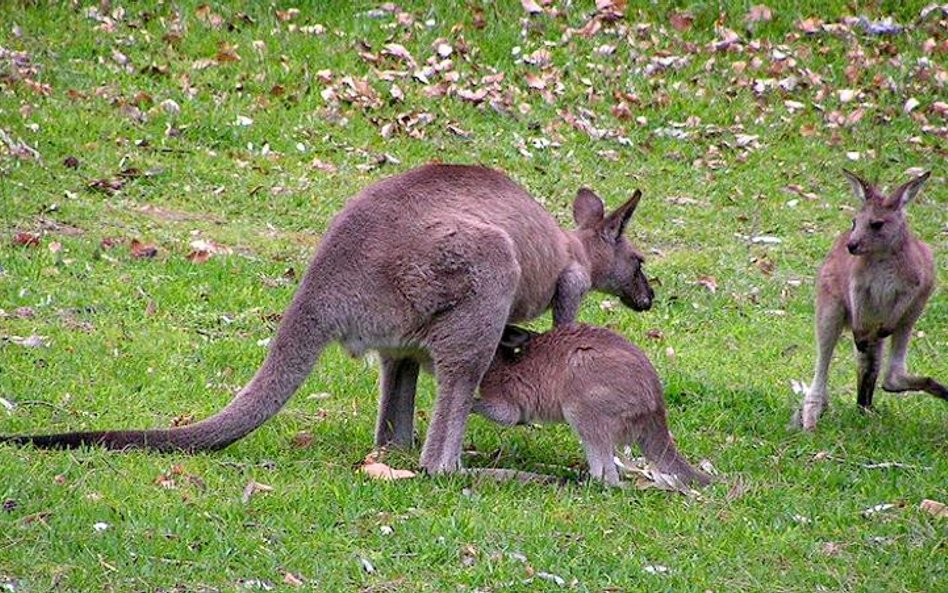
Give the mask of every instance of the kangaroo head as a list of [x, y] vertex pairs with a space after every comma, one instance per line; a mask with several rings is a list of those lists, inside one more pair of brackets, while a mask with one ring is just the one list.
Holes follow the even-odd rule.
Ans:
[[874, 185], [848, 171], [842, 170], [857, 197], [862, 201], [862, 206], [854, 218], [847, 246], [848, 251], [853, 255], [884, 254], [898, 250], [903, 242], [908, 231], [904, 208], [920, 191], [931, 172], [927, 172], [906, 183], [887, 196], [879, 191]]
[[603, 201], [589, 189], [584, 188], [579, 190], [573, 206], [573, 213], [577, 228], [575, 234], [582, 244], [589, 260], [592, 288], [618, 297], [623, 304], [637, 311], [650, 310], [654, 294], [643, 271], [644, 256], [634, 248], [624, 235], [624, 231], [641, 197], [641, 192], [637, 189], [630, 199], [606, 216]]

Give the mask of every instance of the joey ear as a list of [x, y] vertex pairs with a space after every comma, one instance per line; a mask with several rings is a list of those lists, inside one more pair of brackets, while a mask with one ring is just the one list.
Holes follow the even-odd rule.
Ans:
[[914, 199], [916, 195], [920, 192], [932, 172], [928, 171], [899, 187], [885, 202], [886, 206], [894, 208], [901, 209]]
[[626, 227], [642, 196], [642, 192], [637, 189], [629, 200], [614, 211], [606, 218], [603, 224], [603, 233], [608, 240], [615, 241], [624, 233]]
[[850, 184], [855, 195], [863, 202], [867, 201], [873, 194], [871, 184], [870, 184], [855, 174], [843, 168], [842, 172]]
[[515, 350], [524, 347], [531, 340], [535, 333], [520, 327], [511, 325], [506, 325], [503, 332], [500, 343], [501, 347]]
[[573, 217], [579, 229], [590, 228], [602, 221], [604, 214], [604, 205], [602, 201], [594, 192], [587, 188], [581, 188], [578, 192], [573, 204]]

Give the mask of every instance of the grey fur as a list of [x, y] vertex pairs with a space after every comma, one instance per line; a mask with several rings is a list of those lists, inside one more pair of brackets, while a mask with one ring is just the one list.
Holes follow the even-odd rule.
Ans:
[[164, 430], [112, 431], [0, 437], [0, 442], [30, 443], [42, 447], [73, 447], [92, 444], [110, 448], [141, 447], [162, 450], [201, 450], [223, 448], [256, 429], [279, 410], [310, 373], [322, 349], [335, 339], [356, 356], [368, 350], [379, 350], [382, 360], [380, 410], [376, 433], [376, 445], [408, 445], [412, 443], [415, 389], [419, 363], [432, 365], [439, 387], [420, 465], [430, 473], [452, 472], [459, 467], [463, 434], [476, 387], [491, 361], [505, 323], [530, 319], [553, 307], [556, 324], [574, 320], [584, 294], [591, 289], [610, 292], [637, 310], [649, 309], [653, 294], [641, 269], [642, 258], [622, 235], [641, 194], [637, 192], [613, 214], [605, 217], [601, 199], [584, 189], [576, 199], [583, 216], [575, 232], [561, 229], [544, 208], [504, 174], [478, 166], [428, 165], [376, 182], [352, 198], [331, 224], [282, 319], [265, 361], [251, 380], [222, 411], [196, 424]]
[[913, 327], [934, 287], [934, 266], [930, 248], [911, 233], [903, 209], [919, 192], [931, 173], [926, 172], [886, 196], [870, 183], [850, 172], [843, 171], [854, 193], [863, 203], [854, 220], [852, 230], [841, 234], [820, 269], [816, 300], [816, 326], [818, 354], [814, 379], [790, 425], [812, 430], [827, 404], [827, 377], [830, 360], [842, 330], [846, 327], [852, 328], [858, 361], [857, 403], [863, 408], [870, 408], [881, 361], [883, 340], [891, 335], [889, 362], [884, 376], [883, 389], [890, 392], [921, 390], [948, 401], [948, 388], [929, 377], [910, 376], [906, 370], [906, 354]]
[[620, 483], [613, 457], [616, 447], [637, 443], [647, 458], [663, 472], [675, 475], [687, 483], [707, 484], [711, 479], [681, 457], [667, 428], [665, 407], [660, 379], [645, 354], [622, 336], [604, 328], [580, 324], [567, 324], [541, 335], [511, 326], [506, 329], [497, 355], [481, 381], [479, 398], [474, 401], [474, 412], [503, 425], [513, 425], [534, 422], [568, 422], [582, 441], [592, 477], [612, 485]]

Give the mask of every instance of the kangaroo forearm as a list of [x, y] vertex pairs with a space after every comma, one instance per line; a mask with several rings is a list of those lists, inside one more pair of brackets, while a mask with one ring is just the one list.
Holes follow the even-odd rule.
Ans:
[[576, 320], [583, 297], [589, 291], [591, 284], [587, 274], [577, 267], [571, 266], [562, 272], [558, 279], [553, 304], [553, 321], [554, 327], [570, 323]]

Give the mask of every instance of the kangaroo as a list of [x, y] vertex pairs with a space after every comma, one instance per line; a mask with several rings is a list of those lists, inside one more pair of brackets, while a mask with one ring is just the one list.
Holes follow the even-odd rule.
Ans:
[[613, 459], [615, 447], [637, 443], [646, 457], [663, 472], [676, 475], [686, 483], [707, 484], [711, 477], [688, 464], [680, 455], [668, 430], [661, 383], [655, 370], [644, 353], [622, 336], [604, 328], [580, 324], [566, 324], [541, 335], [512, 325], [505, 328], [497, 353], [480, 384], [480, 397], [474, 401], [473, 412], [498, 423], [509, 426], [537, 421], [550, 422], [568, 422], [583, 443], [591, 477], [611, 485], [619, 485], [619, 475]]
[[852, 229], [840, 235], [820, 269], [817, 287], [816, 306], [817, 360], [813, 381], [791, 424], [812, 431], [827, 404], [827, 373], [835, 346], [844, 327], [851, 327], [857, 352], [858, 364], [857, 404], [864, 409], [870, 408], [879, 370], [883, 340], [891, 336], [889, 359], [882, 389], [891, 392], [921, 390], [948, 401], [948, 388], [931, 378], [908, 375], [906, 368], [906, 354], [913, 327], [933, 289], [934, 283], [933, 258], [929, 247], [913, 235], [907, 224], [904, 208], [920, 191], [931, 172], [925, 173], [899, 187], [889, 196], [851, 172], [843, 170], [844, 174], [863, 205], [853, 220]]
[[574, 320], [585, 292], [596, 289], [617, 296], [623, 304], [637, 310], [649, 310], [654, 294], [642, 270], [643, 258], [624, 237], [624, 231], [640, 199], [640, 191], [607, 216], [602, 201], [590, 189], [580, 189], [572, 207], [577, 230], [565, 231], [526, 191], [501, 172], [477, 166], [429, 164], [374, 183], [352, 198], [332, 221], [282, 319], [261, 368], [224, 409], [201, 422], [171, 429], [107, 431], [0, 437], [1, 441], [58, 449], [94, 444], [115, 450], [133, 447], [189, 451], [221, 449], [246, 435], [275, 415], [311, 372], [324, 346], [335, 340], [355, 356], [376, 349], [381, 357], [380, 405], [375, 437], [376, 445], [411, 446], [413, 438], [414, 403], [419, 364], [431, 365], [437, 380], [437, 397], [419, 465], [429, 473], [448, 473], [459, 469], [463, 435], [476, 388], [490, 363], [506, 323], [530, 319], [552, 307], [554, 325]]

